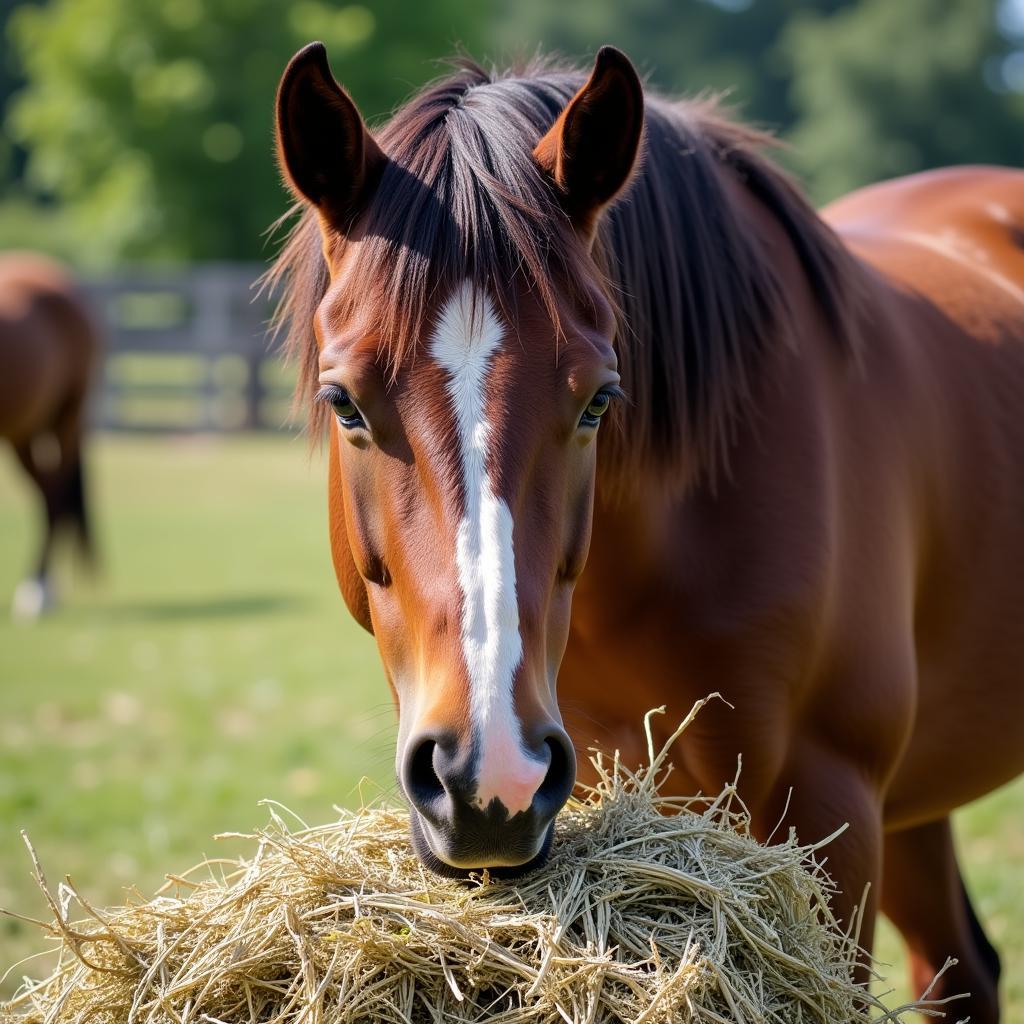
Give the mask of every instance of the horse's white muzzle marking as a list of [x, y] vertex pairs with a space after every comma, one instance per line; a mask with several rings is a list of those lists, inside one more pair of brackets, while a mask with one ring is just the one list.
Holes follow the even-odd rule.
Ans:
[[513, 539], [515, 526], [507, 503], [494, 493], [487, 466], [491, 426], [487, 418], [487, 386], [493, 357], [506, 335], [488, 296], [474, 292], [468, 282], [455, 291], [442, 310], [430, 347], [431, 354], [448, 375], [447, 392], [457, 424], [464, 493], [464, 513], [458, 527], [455, 556], [462, 599], [462, 646], [470, 687], [470, 711], [474, 743], [478, 752], [475, 802], [483, 809], [496, 799], [512, 814], [528, 809], [546, 774], [546, 766], [524, 752], [521, 725], [515, 711], [513, 685], [522, 657]]

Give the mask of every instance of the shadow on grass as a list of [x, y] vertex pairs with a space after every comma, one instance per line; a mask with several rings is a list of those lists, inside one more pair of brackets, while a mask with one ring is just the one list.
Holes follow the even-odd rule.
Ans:
[[111, 605], [105, 609], [108, 618], [122, 622], [172, 622], [196, 619], [223, 618], [238, 618], [296, 611], [311, 604], [306, 596], [292, 594], [253, 594], [249, 595], [229, 595], [133, 602], [129, 604]]

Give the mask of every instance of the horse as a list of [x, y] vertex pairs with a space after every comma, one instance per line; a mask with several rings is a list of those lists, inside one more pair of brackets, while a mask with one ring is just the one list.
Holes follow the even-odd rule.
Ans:
[[671, 722], [712, 690], [727, 700], [707, 707], [674, 749], [670, 791], [717, 793], [743, 759], [739, 788], [761, 840], [793, 830], [808, 844], [849, 826], [827, 849], [837, 912], [869, 951], [878, 912], [894, 921], [909, 948], [914, 982], [922, 989], [952, 955], [931, 996], [971, 993], [955, 1010], [977, 1022], [998, 1020], [999, 959], [971, 906], [957, 863], [949, 813], [1024, 770], [1024, 197], [1024, 174], [984, 166], [935, 171], [864, 189], [817, 213], [767, 153], [770, 141], [709, 100], [673, 101], [644, 88], [628, 58], [605, 46], [587, 72], [544, 60], [499, 73], [464, 60], [371, 132], [330, 69], [323, 44], [309, 44], [285, 68], [276, 99], [277, 156], [298, 217], [271, 270], [286, 349], [299, 363], [298, 401], [329, 439], [329, 537], [338, 586], [353, 617], [375, 636], [398, 713], [396, 770], [420, 860], [439, 873], [531, 871], [549, 854], [553, 819], [577, 781], [577, 750], [594, 740], [640, 762], [644, 711], [666, 704]]
[[35, 619], [52, 607], [55, 598], [50, 569], [56, 538], [67, 531], [90, 563], [94, 560], [83, 468], [83, 439], [87, 428], [86, 405], [101, 348], [101, 335], [86, 303], [68, 274], [54, 262], [38, 254], [10, 252], [0, 255], [0, 436], [9, 441], [24, 471], [37, 488], [44, 506], [45, 522], [40, 549], [30, 575], [16, 588], [12, 611], [16, 618]]

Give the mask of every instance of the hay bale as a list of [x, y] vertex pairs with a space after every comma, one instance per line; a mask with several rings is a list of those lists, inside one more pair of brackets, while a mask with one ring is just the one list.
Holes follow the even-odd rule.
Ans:
[[[896, 1018], [851, 979], [856, 943], [838, 928], [829, 909], [830, 882], [815, 858], [816, 847], [801, 847], [794, 838], [766, 847], [750, 837], [748, 816], [730, 785], [715, 799], [672, 800], [659, 794], [668, 748], [656, 755], [648, 729], [651, 765], [637, 773], [595, 754], [600, 781], [561, 814], [550, 865], [521, 880], [497, 881], [484, 874], [467, 883], [428, 874], [410, 851], [406, 813], [388, 808], [365, 809], [326, 826], [291, 831], [275, 811], [270, 828], [252, 837], [256, 852], [225, 877], [202, 865], [204, 878], [173, 876], [167, 894], [114, 911], [98, 912], [66, 882], [48, 900], [55, 920], [48, 927], [61, 944], [59, 965], [49, 978], [25, 985], [1, 1016], [5, 1022], [124, 1024], [135, 1021], [174, 1024], [307, 1024], [361, 1022], [598, 1022], [853, 1021]], [[72, 922], [67, 908], [75, 900], [84, 919]]]

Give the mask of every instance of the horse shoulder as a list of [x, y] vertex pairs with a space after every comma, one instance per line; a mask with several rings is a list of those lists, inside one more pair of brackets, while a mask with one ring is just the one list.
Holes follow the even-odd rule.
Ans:
[[[705, 480], [681, 495], [665, 494], [653, 483], [617, 500], [597, 502], [589, 564], [577, 585], [570, 638], [559, 682], [563, 705], [585, 704], [617, 743], [650, 707], [669, 702], [672, 714], [684, 713], [692, 702], [716, 690], [735, 708], [709, 706], [687, 734], [676, 784], [715, 788], [735, 773], [737, 755], [743, 754], [746, 792], [768, 789], [786, 757], [795, 709], [801, 702], [825, 638], [835, 545], [826, 414], [804, 366], [793, 360], [782, 375], [776, 373], [770, 400], [742, 430], [733, 453], [729, 477], [712, 482]], [[583, 735], [608, 742], [590, 723], [579, 723]]]

